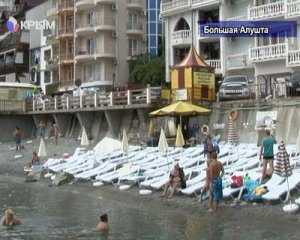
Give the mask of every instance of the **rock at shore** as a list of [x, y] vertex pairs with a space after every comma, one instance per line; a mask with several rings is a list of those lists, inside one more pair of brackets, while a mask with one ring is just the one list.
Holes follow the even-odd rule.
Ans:
[[55, 178], [53, 182], [54, 185], [58, 186], [70, 183], [74, 178], [75, 177], [71, 174], [67, 173], [58, 173]]

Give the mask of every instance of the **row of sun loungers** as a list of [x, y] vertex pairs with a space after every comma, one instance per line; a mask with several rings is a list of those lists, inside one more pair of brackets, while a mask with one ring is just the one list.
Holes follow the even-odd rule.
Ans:
[[[174, 148], [170, 148], [167, 154], [163, 155], [159, 152], [158, 148], [152, 147], [145, 148], [130, 146], [128, 153], [124, 155], [121, 150], [115, 151], [101, 155], [96, 155], [94, 151], [81, 148], [76, 149], [73, 155], [67, 158], [53, 159], [49, 159], [44, 165], [45, 168], [54, 173], [61, 172], [71, 173], [77, 179], [89, 180], [95, 182], [108, 183], [128, 184], [132, 185], [136, 184], [141, 188], [146, 188], [155, 190], [159, 190], [168, 182], [170, 172], [176, 162], [183, 168], [187, 179], [185, 189], [181, 189], [180, 192], [185, 195], [193, 195], [199, 193], [205, 184], [206, 174], [206, 159], [203, 153], [203, 146], [191, 147], [187, 149]], [[260, 161], [258, 155], [259, 151], [258, 147], [253, 144], [242, 144], [234, 147], [224, 143], [220, 145], [221, 151], [219, 155], [219, 160], [223, 163], [225, 171], [223, 190], [224, 197], [230, 197], [240, 192], [243, 187], [235, 188], [231, 188], [228, 183], [231, 176], [236, 175], [244, 176], [247, 174], [252, 180], [259, 180], [261, 173]], [[268, 182], [263, 185], [267, 187], [269, 191], [262, 198], [266, 200], [277, 200], [287, 192], [287, 188], [286, 179], [274, 174]], [[299, 155], [295, 149], [295, 146], [288, 146], [288, 150], [291, 154], [291, 162], [294, 167], [293, 174], [289, 179], [290, 188], [293, 189], [300, 183], [300, 169], [297, 168], [300, 162]]]

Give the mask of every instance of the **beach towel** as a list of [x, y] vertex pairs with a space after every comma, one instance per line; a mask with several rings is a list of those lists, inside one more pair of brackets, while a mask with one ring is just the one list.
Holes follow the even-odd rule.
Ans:
[[217, 202], [221, 201], [223, 197], [223, 192], [222, 181], [221, 177], [216, 177], [213, 181], [212, 185], [212, 189], [211, 190], [213, 200]]

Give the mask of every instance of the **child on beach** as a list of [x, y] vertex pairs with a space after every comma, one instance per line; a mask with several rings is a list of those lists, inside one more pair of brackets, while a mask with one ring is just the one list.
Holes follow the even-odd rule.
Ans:
[[16, 145], [16, 151], [21, 151], [22, 147], [21, 144], [22, 134], [20, 129], [17, 125], [14, 132], [14, 136]]
[[217, 155], [214, 151], [211, 156], [211, 161], [208, 168], [208, 181], [210, 194], [209, 195], [209, 211], [213, 211], [217, 210], [218, 205], [221, 200], [222, 200], [223, 196], [222, 181], [222, 177], [224, 174], [224, 170], [223, 166], [221, 162], [217, 160]]

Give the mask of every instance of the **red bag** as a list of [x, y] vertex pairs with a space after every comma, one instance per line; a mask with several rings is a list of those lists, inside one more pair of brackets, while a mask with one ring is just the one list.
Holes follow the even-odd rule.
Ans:
[[232, 176], [231, 179], [232, 181], [231, 188], [238, 188], [243, 186], [243, 177], [241, 176]]

